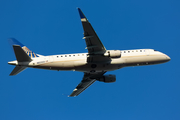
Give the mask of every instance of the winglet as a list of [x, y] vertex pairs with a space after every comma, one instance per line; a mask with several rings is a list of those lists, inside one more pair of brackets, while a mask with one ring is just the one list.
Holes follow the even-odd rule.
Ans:
[[83, 13], [80, 8], [78, 8], [79, 14], [82, 22], [88, 22], [88, 21], [84, 14]]
[[86, 18], [84, 14], [83, 13], [79, 7], [78, 9], [80, 16], [81, 19]]

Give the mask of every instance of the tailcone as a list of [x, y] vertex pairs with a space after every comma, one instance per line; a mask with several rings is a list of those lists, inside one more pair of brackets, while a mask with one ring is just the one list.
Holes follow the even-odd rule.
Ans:
[[8, 64], [13, 65], [18, 65], [17, 61], [12, 61], [8, 62]]

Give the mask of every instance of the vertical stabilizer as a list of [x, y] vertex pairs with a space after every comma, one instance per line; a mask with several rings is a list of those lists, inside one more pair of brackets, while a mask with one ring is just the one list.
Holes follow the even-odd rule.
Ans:
[[31, 59], [19, 45], [13, 45], [14, 52], [17, 60], [19, 62], [28, 62], [33, 61]]

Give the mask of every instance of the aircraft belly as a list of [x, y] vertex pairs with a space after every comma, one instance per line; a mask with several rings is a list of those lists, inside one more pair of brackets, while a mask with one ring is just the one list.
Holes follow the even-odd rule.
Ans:
[[58, 61], [56, 62], [51, 62], [39, 65], [35, 66], [38, 68], [42, 68], [43, 69], [44, 68], [45, 69], [60, 70], [73, 70], [75, 66], [74, 67], [74, 62], [73, 61], [69, 62], [66, 62], [62, 61], [64, 62]]
[[83, 63], [79, 63], [76, 67], [75, 65], [75, 69], [76, 71], [87, 72], [97, 72], [110, 71], [119, 69], [123, 67], [124, 67], [124, 60], [120, 59], [115, 59], [117, 60], [112, 60], [111, 62], [107, 62], [103, 63], [104, 62], [92, 63], [85, 63], [87, 62]]

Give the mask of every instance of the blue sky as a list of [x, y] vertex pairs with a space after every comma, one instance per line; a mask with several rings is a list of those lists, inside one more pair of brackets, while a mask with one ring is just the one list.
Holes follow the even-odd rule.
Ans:
[[[58, 119], [66, 120], [77, 119], [90, 120], [94, 119], [115, 120], [160, 120], [180, 120], [180, 81], [179, 76], [180, 26], [180, 1], [176, 0], [153, 0], [149, 1], [139, 0], [129, 0], [123, 1], [117, 0], [105, 1], [89, 0], [37, 0], [0, 0], [0, 23], [1, 55], [0, 94], [0, 120], [60, 120]], [[117, 49], [124, 50], [129, 49], [150, 48], [155, 49], [167, 54], [171, 57], [171, 61], [167, 63], [153, 66], [131, 67], [109, 72], [116, 75], [117, 81], [114, 83], [104, 84], [106, 83], [97, 82], [91, 86], [85, 91], [77, 97], [71, 98], [67, 97], [82, 79], [83, 73], [79, 72], [65, 71], [52, 71], [29, 68], [16, 76], [8, 76], [14, 67], [7, 64], [7, 62], [15, 59], [13, 52], [7, 41], [8, 38], [14, 37], [36, 53], [45, 55], [86, 52], [85, 45], [85, 41], [82, 39], [83, 35], [83, 30], [78, 12], [76, 7], [80, 7], [94, 28], [102, 42], [107, 49]]]

